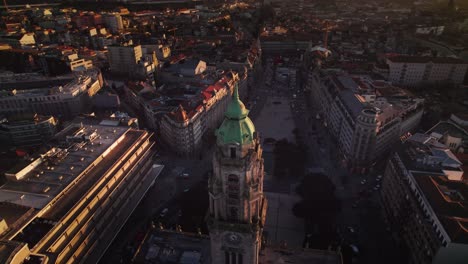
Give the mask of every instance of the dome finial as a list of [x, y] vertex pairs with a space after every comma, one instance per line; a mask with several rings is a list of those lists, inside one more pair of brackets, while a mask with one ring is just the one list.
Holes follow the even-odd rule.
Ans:
[[232, 98], [235, 99], [240, 100], [239, 97], [238, 88], [238, 84], [236, 81], [236, 84], [235, 84], [233, 93]]
[[239, 98], [238, 85], [236, 82], [234, 89], [231, 102], [228, 105], [225, 114], [225, 119], [219, 128], [216, 132], [216, 135], [218, 139], [218, 143], [227, 144], [232, 144], [234, 143], [243, 145], [244, 144], [251, 144], [254, 138], [255, 127], [252, 122], [248, 116], [249, 111], [247, 110], [245, 106]]
[[237, 82], [234, 87], [234, 90], [232, 95], [232, 99], [228, 106], [226, 111], [225, 116], [230, 119], [242, 119], [247, 117], [249, 111], [245, 108], [245, 106], [242, 102], [239, 97], [238, 86]]

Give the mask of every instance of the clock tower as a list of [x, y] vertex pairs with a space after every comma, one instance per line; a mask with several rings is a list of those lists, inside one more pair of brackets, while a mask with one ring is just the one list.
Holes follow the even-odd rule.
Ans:
[[261, 145], [253, 124], [248, 115], [248, 111], [239, 98], [237, 84], [233, 93], [232, 100], [228, 106], [223, 123], [216, 132], [217, 141], [213, 159], [213, 173], [209, 181], [209, 201], [210, 209], [209, 225], [211, 244], [211, 264], [257, 264], [261, 244], [262, 230], [264, 224], [267, 204], [263, 194], [263, 183], [264, 171]]

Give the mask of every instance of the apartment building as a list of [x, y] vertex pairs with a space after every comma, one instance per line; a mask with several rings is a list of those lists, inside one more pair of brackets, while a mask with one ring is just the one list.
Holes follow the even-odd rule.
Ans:
[[107, 13], [102, 15], [102, 21], [105, 25], [110, 31], [112, 33], [118, 33], [123, 30], [123, 22], [122, 17], [120, 14], [116, 13]]
[[425, 134], [415, 134], [406, 140], [392, 156], [388, 163], [382, 180], [381, 199], [383, 215], [387, 225], [397, 243], [405, 248], [408, 255], [408, 262], [412, 264], [447, 263], [463, 263], [462, 259], [467, 259], [468, 245], [468, 203], [465, 198], [468, 194], [468, 185], [461, 180], [462, 170], [461, 163], [450, 150], [433, 137]]
[[13, 89], [9, 90], [4, 90], [0, 92], [0, 114], [6, 115], [19, 114], [30, 114], [51, 115], [58, 117], [62, 117], [69, 118], [77, 115], [85, 111], [91, 105], [89, 98], [93, 96], [102, 88], [103, 84], [102, 76], [100, 71], [96, 69], [92, 69], [79, 74], [71, 81], [62, 86], [57, 86], [50, 88], [24, 89], [20, 90]]
[[6, 173], [7, 181], [0, 189], [0, 211], [6, 220], [0, 234], [0, 243], [8, 245], [6, 254], [0, 255], [0, 262], [5, 263], [21, 263], [29, 257], [39, 261], [33, 263], [97, 263], [145, 194], [154, 183], [163, 167], [152, 163], [154, 141], [150, 132], [121, 126], [93, 125], [75, 123], [65, 129], [54, 138], [54, 146], [31, 160], [21, 164], [12, 170]]
[[160, 124], [161, 139], [176, 153], [183, 156], [193, 156], [199, 154], [205, 136], [214, 134], [214, 131], [222, 121], [233, 90], [233, 86], [237, 85], [238, 80], [229, 80], [224, 77], [217, 82], [202, 90], [200, 94], [202, 100], [197, 102], [197, 104], [192, 106], [190, 110], [186, 111], [181, 104], [176, 110], [162, 116]]
[[0, 43], [3, 43], [11, 45], [12, 47], [16, 47], [19, 48], [19, 47], [35, 45], [36, 43], [35, 36], [34, 38], [34, 33], [18, 33], [20, 34], [15, 34], [5, 35], [0, 37]]
[[2, 142], [2, 146], [35, 146], [43, 144], [49, 139], [54, 136], [56, 131], [57, 121], [53, 116], [45, 116], [35, 115], [29, 118], [25, 117], [24, 118], [20, 117], [17, 118], [11, 117], [0, 120], [0, 142]]
[[467, 63], [460, 59], [448, 57], [432, 57], [412, 56], [397, 55], [393, 56], [387, 56], [386, 60], [389, 70], [388, 80], [395, 85], [400, 85], [408, 87], [415, 87], [424, 84], [433, 84], [439, 82], [447, 82], [459, 85], [463, 83], [468, 70], [468, 63]]
[[408, 91], [391, 85], [383, 81], [375, 80], [366, 75], [351, 75], [347, 73], [324, 70], [316, 70], [309, 73], [308, 87], [311, 91], [311, 98], [317, 107], [325, 125], [338, 142], [339, 149], [351, 168], [366, 168], [380, 157], [388, 152], [392, 145], [398, 141], [400, 137], [415, 129], [418, 125], [423, 112], [423, 99], [414, 98]]
[[202, 122], [203, 110], [201, 106], [187, 113], [181, 105], [175, 111], [163, 116], [160, 128], [161, 134], [161, 138], [170, 148], [172, 152], [182, 156], [193, 156], [199, 153], [202, 146], [203, 126]]
[[110, 69], [112, 72], [121, 73], [125, 73], [127, 74], [133, 71], [135, 66], [141, 59], [143, 55], [141, 45], [134, 45], [130, 42], [128, 43], [124, 43], [121, 45], [114, 45], [108, 46], [108, 54]]
[[139, 78], [146, 79], [146, 77], [152, 77], [156, 67], [158, 63], [156, 56], [145, 54], [143, 52], [141, 45], [135, 45], [131, 42], [124, 43], [120, 45], [114, 45], [108, 46], [108, 57], [109, 61], [110, 69], [113, 73], [123, 74], [131, 77], [135, 77]]

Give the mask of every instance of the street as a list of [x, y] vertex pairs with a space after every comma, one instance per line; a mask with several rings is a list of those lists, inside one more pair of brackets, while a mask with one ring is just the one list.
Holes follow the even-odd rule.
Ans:
[[[360, 251], [354, 254], [354, 263], [375, 263], [375, 259], [383, 259], [380, 263], [397, 263], [398, 259], [392, 253], [393, 244], [389, 239], [380, 216], [378, 192], [380, 179], [376, 179], [378, 172], [371, 175], [353, 175], [344, 167], [335, 142], [323, 121], [317, 117], [317, 112], [310, 103], [304, 90], [302, 81], [297, 79], [299, 69], [294, 61], [290, 62], [291, 66], [283, 66], [279, 69], [271, 60], [267, 60], [267, 64], [264, 68], [264, 73], [259, 85], [251, 91], [249, 102], [245, 102], [250, 111], [249, 116], [253, 121], [261, 137], [264, 149], [265, 169], [264, 191], [271, 196], [281, 194], [287, 199], [296, 199], [295, 188], [301, 179], [294, 177], [279, 179], [273, 177], [274, 160], [273, 153], [274, 145], [263, 143], [268, 138], [279, 140], [286, 137], [290, 142], [294, 141], [293, 130], [297, 129], [298, 134], [302, 141], [308, 148], [306, 171], [323, 171], [330, 179], [336, 187], [336, 197], [341, 201], [341, 209], [336, 220], [338, 238], [337, 245], [351, 245]], [[197, 188], [197, 192], [206, 192], [206, 180], [211, 170], [212, 146], [206, 148], [202, 160], [180, 158], [168, 153], [160, 153], [155, 163], [165, 164], [165, 168], [155, 185], [150, 190], [104, 256], [100, 263], [114, 263], [129, 261], [138, 249], [138, 246], [150, 224], [157, 225], [161, 224], [166, 228], [175, 229], [182, 223], [191, 221], [192, 216], [182, 211], [184, 200], [180, 198]], [[297, 227], [297, 219], [292, 213], [293, 202], [287, 208], [277, 207], [275, 215], [288, 219], [279, 226], [270, 226], [270, 230], [287, 230], [290, 222]], [[294, 245], [299, 247], [301, 239], [292, 238], [292, 232], [281, 232], [295, 241]], [[294, 228], [296, 236], [301, 229]], [[373, 243], [378, 240], [379, 244]]]
[[[275, 135], [286, 135], [278, 131], [291, 131], [296, 128], [302, 141], [306, 144], [309, 150], [306, 165], [309, 171], [322, 172], [326, 174], [336, 187], [336, 197], [341, 201], [341, 209], [336, 219], [337, 233], [341, 240], [337, 243], [343, 245], [351, 245], [360, 252], [354, 252], [353, 263], [375, 263], [378, 258], [381, 263], [397, 263], [400, 259], [394, 254], [396, 247], [390, 239], [380, 215], [379, 192], [382, 172], [377, 171], [364, 175], [353, 174], [344, 167], [343, 157], [340, 156], [338, 147], [327, 128], [325, 122], [317, 117], [317, 111], [310, 101], [303, 88], [302, 80], [296, 78], [299, 69], [293, 60], [289, 62], [289, 66], [282, 65], [282, 68], [292, 67], [287, 78], [279, 79], [277, 66], [272, 63], [272, 59], [268, 59], [263, 78], [265, 82], [256, 89], [254, 98], [252, 102], [251, 117], [260, 133], [276, 139]], [[280, 192], [294, 194], [294, 187], [300, 179], [274, 179], [268, 174], [265, 178], [265, 191]], [[257, 120], [263, 108], [271, 106], [272, 101], [279, 102], [271, 115], [275, 116], [273, 124], [263, 124], [264, 120]], [[283, 121], [284, 117], [280, 112], [285, 102], [290, 104], [293, 121], [292, 125]], [[265, 171], [273, 171], [267, 165], [274, 166], [266, 159], [273, 159], [268, 154], [272, 147], [264, 145]], [[272, 133], [269, 129], [277, 130]], [[283, 136], [289, 140], [288, 136]]]

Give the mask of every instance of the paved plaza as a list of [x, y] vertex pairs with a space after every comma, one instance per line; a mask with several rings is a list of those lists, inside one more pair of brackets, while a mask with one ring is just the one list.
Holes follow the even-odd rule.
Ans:
[[269, 192], [263, 192], [267, 198], [268, 202], [267, 216], [264, 231], [268, 233], [268, 242], [274, 245], [278, 245], [281, 241], [285, 241], [290, 248], [302, 248], [302, 244], [304, 237], [304, 223], [303, 219], [295, 217], [292, 211], [293, 205], [301, 199], [298, 196], [294, 195]]
[[[264, 141], [267, 138], [272, 138], [276, 140], [280, 140], [285, 138], [289, 141], [294, 141], [294, 136], [292, 132], [295, 126], [290, 106], [290, 100], [286, 98], [282, 97], [267, 97], [265, 104], [259, 115], [255, 120], [256, 131], [259, 131], [261, 137]], [[266, 147], [264, 143], [265, 152], [269, 150], [267, 146]]]

